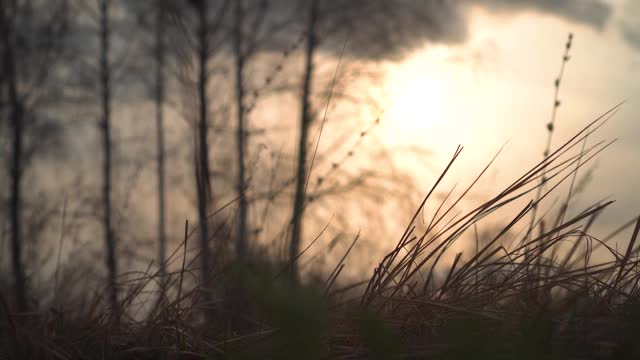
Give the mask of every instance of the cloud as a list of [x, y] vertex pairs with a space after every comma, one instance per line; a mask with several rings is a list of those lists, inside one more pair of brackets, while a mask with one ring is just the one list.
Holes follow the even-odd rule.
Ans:
[[338, 11], [327, 17], [328, 21], [325, 26], [330, 29], [342, 29], [342, 36], [337, 37], [339, 41], [349, 36], [349, 50], [351, 55], [375, 59], [389, 59], [400, 57], [405, 53], [427, 43], [442, 43], [453, 44], [463, 42], [467, 37], [467, 28], [464, 9], [450, 1], [434, 0], [397, 0], [393, 2], [386, 0], [345, 0], [352, 1], [350, 11]]
[[640, 3], [636, 0], [629, 0], [624, 9], [624, 16], [619, 25], [619, 29], [624, 39], [629, 45], [638, 50], [640, 50]]
[[628, 44], [638, 50], [640, 50], [640, 27], [633, 23], [624, 22], [620, 25], [620, 29], [625, 40]]
[[557, 16], [569, 21], [589, 26], [601, 30], [604, 28], [612, 12], [611, 5], [606, 3], [601, 0], [465, 0], [466, 3], [481, 6], [493, 11], [501, 11], [514, 13], [519, 12], [530, 11]]
[[[348, 55], [356, 57], [374, 59], [392, 59], [397, 58], [427, 43], [456, 44], [464, 42], [468, 36], [468, 20], [469, 8], [474, 6], [509, 15], [527, 12], [547, 14], [600, 30], [604, 28], [612, 12], [611, 6], [601, 0], [460, 0], [456, 1], [442, 0], [321, 0], [322, 29], [331, 35], [324, 38], [325, 49], [336, 52], [341, 50], [345, 37], [349, 37]], [[285, 9], [294, 9], [294, 15], [302, 29], [306, 18], [304, 3], [310, 1], [290, 0], [280, 0], [279, 4]]]

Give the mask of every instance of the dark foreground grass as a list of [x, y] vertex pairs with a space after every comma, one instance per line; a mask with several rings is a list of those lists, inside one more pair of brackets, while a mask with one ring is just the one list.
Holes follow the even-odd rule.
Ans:
[[[640, 227], [638, 216], [606, 238], [595, 238], [588, 231], [611, 202], [598, 202], [584, 209], [569, 211], [577, 172], [611, 142], [598, 142], [586, 147], [586, 140], [616, 112], [617, 107], [590, 124], [492, 198], [472, 210], [458, 211], [460, 204], [489, 166], [456, 198], [451, 193], [440, 203], [433, 204], [433, 195], [462, 150], [458, 148], [442, 174], [418, 208], [396, 246], [379, 263], [369, 280], [348, 286], [337, 280], [344, 266], [342, 261], [325, 281], [311, 281], [299, 288], [290, 288], [285, 281], [288, 264], [260, 263], [232, 264], [218, 270], [204, 287], [193, 274], [199, 274], [185, 255], [190, 236], [187, 228], [183, 244], [168, 260], [178, 269], [163, 279], [149, 271], [129, 276], [119, 284], [125, 294], [118, 309], [105, 308], [101, 294], [59, 295], [52, 307], [32, 313], [15, 314], [2, 294], [0, 312], [0, 358], [19, 359], [222, 359], [407, 358], [443, 359], [640, 359], [640, 296], [638, 286], [640, 279], [637, 238]], [[452, 252], [453, 244], [474, 231], [482, 220], [503, 209], [512, 209], [509, 221], [468, 255]], [[568, 195], [559, 195], [561, 206], [532, 221], [532, 209], [568, 187]], [[634, 228], [626, 248], [619, 250], [607, 242], [625, 228]], [[430, 204], [430, 218], [420, 217]], [[529, 201], [540, 188], [541, 197]]]

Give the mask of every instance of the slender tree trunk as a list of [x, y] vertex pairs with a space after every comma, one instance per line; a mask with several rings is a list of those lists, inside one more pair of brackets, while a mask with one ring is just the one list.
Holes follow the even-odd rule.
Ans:
[[9, 99], [10, 115], [10, 122], [12, 129], [12, 150], [10, 175], [11, 179], [10, 209], [12, 265], [13, 269], [16, 304], [19, 312], [27, 311], [28, 307], [26, 296], [25, 276], [22, 262], [21, 239], [21, 217], [22, 197], [21, 182], [23, 166], [23, 139], [24, 135], [23, 110], [18, 94], [15, 63], [12, 40], [11, 21], [6, 14], [7, 8], [2, 0], [2, 16], [0, 20], [3, 24], [0, 28], [2, 29], [4, 50], [4, 73]]
[[236, 244], [236, 253], [237, 257], [240, 262], [244, 261], [246, 257], [247, 247], [247, 206], [245, 176], [245, 154], [246, 146], [245, 142], [246, 136], [245, 124], [244, 99], [245, 90], [244, 87], [244, 78], [245, 56], [243, 53], [243, 0], [236, 0], [234, 10], [235, 23], [234, 34], [234, 47], [236, 66], [235, 78], [236, 83], [237, 121], [237, 136], [238, 168], [237, 189], [239, 205], [238, 237]]
[[210, 268], [211, 270], [209, 243], [208, 221], [207, 217], [208, 213], [208, 206], [211, 196], [210, 172], [209, 168], [208, 151], [208, 121], [207, 117], [208, 109], [207, 89], [208, 85], [209, 35], [207, 17], [207, 1], [198, 1], [199, 26], [198, 33], [198, 63], [199, 68], [198, 81], [199, 115], [197, 137], [197, 180], [198, 213], [200, 226], [201, 258], [201, 281], [204, 287], [209, 286]]
[[110, 75], [109, 52], [109, 38], [110, 34], [109, 21], [109, 4], [110, 0], [100, 0], [100, 70], [102, 113], [101, 125], [104, 157], [103, 168], [103, 205], [104, 209], [103, 218], [103, 222], [106, 250], [107, 254], [106, 259], [108, 274], [109, 299], [112, 310], [117, 314], [118, 308], [118, 293], [116, 281], [117, 272], [117, 268], [115, 252], [115, 241], [112, 227], [111, 200], [111, 184], [112, 180], [111, 147], [111, 92]]
[[164, 73], [165, 55], [165, 35], [164, 31], [165, 23], [165, 0], [158, 0], [157, 5], [156, 34], [155, 62], [156, 60], [156, 82], [155, 95], [156, 117], [157, 166], [158, 196], [158, 236], [160, 273], [163, 290], [164, 290], [166, 270], [165, 266], [166, 252], [165, 206], [165, 165], [164, 132], [163, 125], [164, 119], [165, 83]]
[[296, 259], [299, 252], [303, 228], [303, 217], [305, 197], [307, 162], [307, 147], [309, 127], [312, 121], [311, 116], [310, 100], [312, 88], [313, 72], [313, 58], [316, 46], [316, 40], [315, 35], [318, 7], [318, 0], [311, 0], [307, 33], [307, 41], [304, 77], [302, 92], [302, 105], [299, 140], [295, 195], [292, 220], [292, 233], [289, 256], [290, 260], [290, 279], [292, 284], [295, 285], [299, 282], [299, 277]]

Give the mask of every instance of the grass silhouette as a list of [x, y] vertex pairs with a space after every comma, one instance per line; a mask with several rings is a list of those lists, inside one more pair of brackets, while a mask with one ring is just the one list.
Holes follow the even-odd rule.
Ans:
[[[635, 227], [627, 248], [620, 252], [606, 243], [611, 237], [599, 239], [588, 233], [590, 225], [613, 201], [596, 203], [572, 216], [544, 220], [555, 225], [536, 235], [506, 236], [516, 228], [529, 229], [529, 215], [536, 205], [556, 192], [612, 142], [599, 142], [588, 147], [579, 147], [587, 136], [591, 136], [615, 114], [620, 104], [593, 121], [485, 203], [463, 213], [456, 208], [494, 161], [495, 157], [458, 197], [446, 197], [424, 225], [416, 221], [461, 153], [458, 149], [418, 208], [396, 246], [380, 261], [369, 281], [341, 288], [334, 283], [345, 263], [341, 261], [328, 279], [307, 282], [306, 286], [291, 288], [285, 279], [288, 265], [252, 254], [252, 262], [241, 267], [231, 264], [215, 270], [212, 288], [202, 288], [197, 281], [196, 259], [186, 260], [187, 245], [193, 234], [186, 225], [184, 242], [167, 258], [166, 269], [180, 269], [166, 274], [165, 292], [159, 293], [161, 274], [148, 271], [138, 274], [125, 274], [118, 285], [125, 292], [120, 301], [121, 314], [110, 314], [101, 290], [92, 295], [57, 293], [57, 306], [36, 313], [12, 314], [2, 297], [0, 352], [4, 357], [58, 359], [85, 358], [291, 358], [423, 358], [446, 359], [490, 358], [502, 359], [633, 358], [640, 350], [632, 335], [638, 331], [640, 273], [637, 242], [640, 220], [625, 225]], [[473, 231], [478, 222], [506, 207], [517, 206], [510, 219], [494, 236], [466, 258], [461, 251], [450, 257], [452, 245]], [[613, 259], [596, 262], [591, 258], [592, 251], [605, 251]], [[203, 321], [205, 307], [216, 315], [213, 321]], [[541, 177], [547, 177], [538, 200], [528, 200], [542, 186]], [[568, 251], [556, 251], [557, 247], [571, 243]], [[203, 302], [203, 292], [213, 301]], [[454, 258], [446, 265], [445, 258]]]

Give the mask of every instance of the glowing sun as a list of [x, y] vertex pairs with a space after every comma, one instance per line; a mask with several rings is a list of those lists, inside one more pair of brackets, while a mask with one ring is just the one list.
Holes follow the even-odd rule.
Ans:
[[415, 61], [409, 61], [395, 67], [388, 73], [385, 86], [388, 94], [389, 102], [385, 116], [397, 126], [409, 130], [422, 130], [431, 128], [439, 124], [444, 120], [446, 95], [449, 89], [446, 80], [433, 69], [426, 69]]

